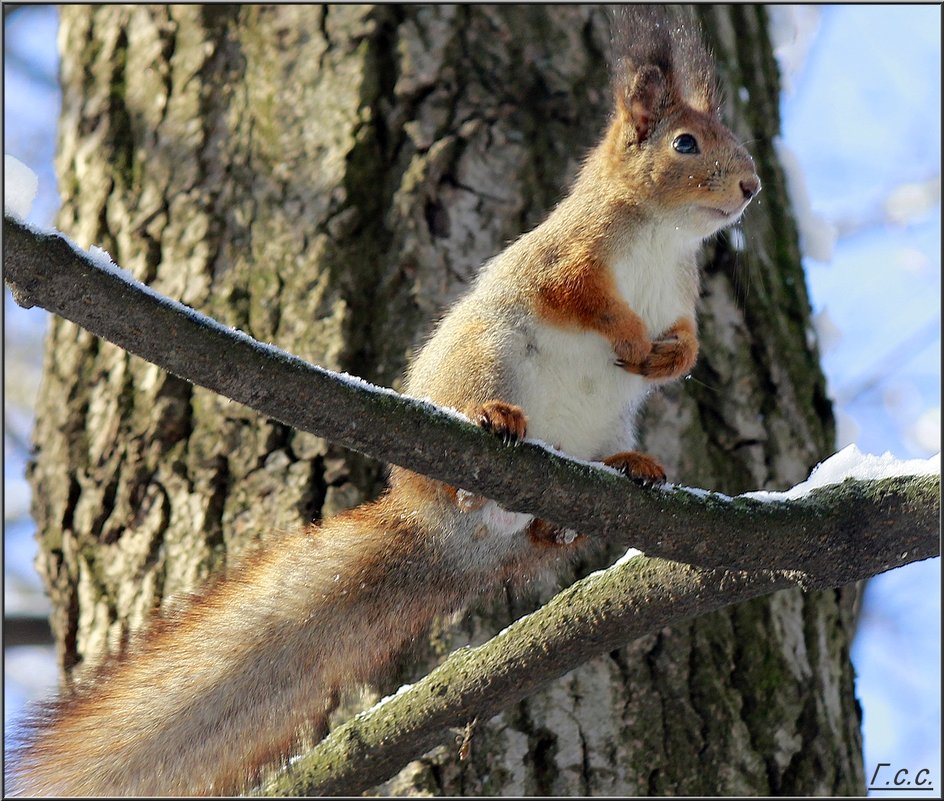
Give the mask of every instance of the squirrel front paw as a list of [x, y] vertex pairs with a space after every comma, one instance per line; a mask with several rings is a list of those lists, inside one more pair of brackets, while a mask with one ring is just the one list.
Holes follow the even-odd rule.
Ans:
[[506, 445], [516, 445], [525, 437], [527, 429], [527, 418], [523, 411], [520, 407], [497, 400], [491, 400], [471, 407], [465, 413], [470, 419], [481, 427], [500, 437]]
[[652, 343], [652, 349], [636, 372], [647, 378], [667, 380], [677, 378], [689, 373], [696, 363], [699, 348], [692, 321], [685, 319], [677, 322]]
[[620, 340], [613, 345], [616, 356], [615, 365], [629, 372], [639, 373], [652, 351], [653, 343], [644, 338]]
[[615, 453], [604, 459], [603, 464], [618, 470], [634, 481], [644, 486], [652, 486], [664, 484], [666, 480], [665, 471], [661, 464], [652, 457], [644, 453], [633, 451]]

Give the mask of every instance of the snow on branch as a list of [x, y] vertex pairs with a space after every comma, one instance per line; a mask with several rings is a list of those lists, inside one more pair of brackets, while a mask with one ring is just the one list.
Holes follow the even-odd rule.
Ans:
[[938, 555], [939, 473], [918, 478], [903, 476], [829, 484], [789, 501], [727, 496], [670, 486], [662, 490], [643, 490], [614, 471], [569, 458], [532, 442], [510, 449], [456, 413], [310, 364], [278, 348], [257, 341], [154, 291], [115, 266], [101, 249], [91, 256], [57, 232], [41, 232], [4, 216], [4, 278], [20, 305], [39, 305], [182, 378], [212, 390], [279, 421], [382, 460], [399, 465], [495, 500], [509, 510], [534, 514], [571, 529], [659, 557], [705, 568], [788, 571], [806, 588], [838, 587], [917, 560]]
[[678, 487], [646, 491], [609, 469], [572, 459], [531, 442], [510, 450], [456, 413], [318, 367], [221, 324], [155, 292], [115, 266], [101, 249], [87, 254], [58, 233], [40, 232], [4, 217], [4, 277], [20, 304], [41, 306], [187, 380], [210, 389], [287, 424], [494, 499], [510, 510], [532, 513], [605, 541], [643, 549], [651, 558], [635, 556], [585, 578], [480, 647], [457, 651], [427, 677], [343, 725], [262, 788], [270, 794], [356, 794], [395, 774], [404, 764], [452, 737], [454, 728], [486, 719], [596, 655], [675, 622], [791, 586], [831, 587], [853, 582], [906, 563], [938, 555], [939, 462], [911, 463], [865, 456], [849, 448], [821, 465], [808, 481], [784, 494], [768, 493], [736, 497]]

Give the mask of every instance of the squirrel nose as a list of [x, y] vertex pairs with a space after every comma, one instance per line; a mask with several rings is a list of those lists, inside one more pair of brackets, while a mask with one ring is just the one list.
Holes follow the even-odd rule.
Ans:
[[761, 189], [761, 182], [757, 175], [752, 175], [751, 177], [740, 181], [740, 187], [745, 200], [751, 200]]

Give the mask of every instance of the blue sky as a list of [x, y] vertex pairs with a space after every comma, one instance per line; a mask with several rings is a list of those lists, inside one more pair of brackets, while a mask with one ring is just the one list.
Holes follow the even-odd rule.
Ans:
[[[823, 361], [840, 420], [840, 446], [854, 440], [864, 452], [890, 452], [902, 458], [928, 456], [940, 450], [940, 298], [941, 10], [939, 6], [852, 6], [780, 8], [777, 27], [787, 56], [805, 53], [801, 66], [785, 78], [790, 87], [782, 101], [783, 143], [796, 155], [809, 196], [811, 218], [839, 233], [829, 261], [804, 260], [821, 338]], [[895, 570], [869, 582], [853, 653], [864, 716], [866, 776], [878, 762], [930, 770], [937, 788], [940, 781], [940, 559]], [[27, 163], [40, 176], [41, 190], [29, 220], [49, 225], [58, 203], [52, 162], [59, 98], [54, 82], [57, 62], [55, 10], [35, 6], [13, 13], [5, 25], [5, 151]], [[5, 722], [20, 711], [24, 700], [56, 680], [49, 649], [16, 649], [6, 655]], [[8, 399], [11, 380], [34, 386], [45, 312], [19, 310], [5, 292], [5, 349], [30, 347], [34, 366], [7, 376]], [[5, 528], [6, 607], [18, 603], [17, 588], [39, 588], [31, 570], [33, 525], [22, 519]], [[5, 494], [7, 507], [25, 504], [24, 451], [5, 434]], [[10, 411], [16, 432], [28, 434], [28, 411]], [[809, 33], [791, 44], [791, 25]]]
[[[939, 6], [887, 6], [820, 7], [820, 26], [805, 63], [782, 102], [783, 139], [800, 160], [814, 211], [843, 229], [829, 263], [804, 259], [814, 310], [827, 315], [837, 332], [834, 344], [824, 347], [823, 363], [833, 395], [839, 399], [841, 430], [865, 452], [891, 452], [900, 457], [927, 456], [940, 450], [941, 304], [940, 266], [941, 48], [941, 10]], [[857, 671], [857, 692], [864, 709], [866, 778], [880, 761], [914, 769], [927, 767], [940, 786], [940, 559], [934, 559], [889, 572], [869, 582], [852, 657]], [[936, 200], [922, 213], [921, 192], [907, 187], [932, 185], [937, 180]]]

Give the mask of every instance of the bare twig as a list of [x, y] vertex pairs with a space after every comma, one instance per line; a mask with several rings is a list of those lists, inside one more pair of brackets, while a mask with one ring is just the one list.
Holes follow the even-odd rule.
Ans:
[[31, 614], [16, 614], [3, 617], [3, 632], [4, 648], [25, 645], [54, 645], [54, 640], [49, 621], [48, 616]]

